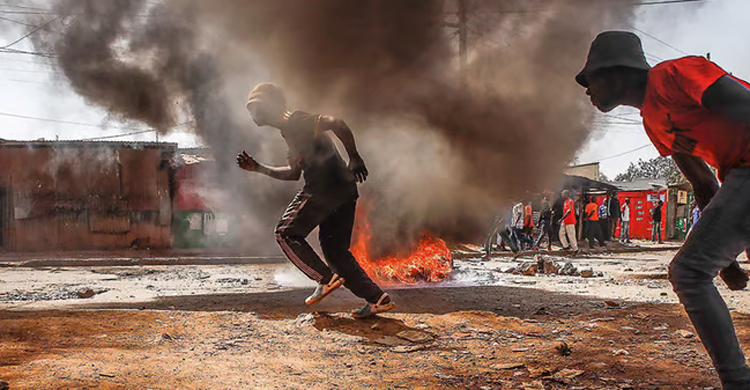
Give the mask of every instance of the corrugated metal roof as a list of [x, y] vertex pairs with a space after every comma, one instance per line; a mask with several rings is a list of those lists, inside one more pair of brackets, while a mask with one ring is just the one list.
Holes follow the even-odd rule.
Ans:
[[634, 180], [630, 182], [622, 182], [614, 183], [620, 190], [624, 192], [633, 191], [644, 191], [657, 189], [662, 188], [666, 188], [667, 184], [665, 180], [651, 179], [641, 179], [639, 180]]

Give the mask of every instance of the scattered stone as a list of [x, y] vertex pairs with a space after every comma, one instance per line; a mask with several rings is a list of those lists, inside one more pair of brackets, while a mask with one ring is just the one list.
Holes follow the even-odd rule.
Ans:
[[669, 326], [668, 325], [664, 325], [662, 326], [654, 327], [652, 330], [661, 332], [669, 330]]
[[377, 331], [382, 329], [382, 327], [380, 323], [378, 321], [371, 326], [371, 329]]
[[528, 368], [529, 376], [532, 378], [539, 378], [548, 377], [551, 375], [551, 371], [549, 369], [545, 368], [538, 368], [536, 369], [532, 368]]
[[595, 276], [594, 272], [592, 268], [583, 268], [578, 272], [580, 272], [580, 276], [584, 278], [591, 278]]
[[315, 319], [315, 317], [313, 314], [309, 313], [301, 313], [296, 317], [295, 322], [295, 326], [300, 327], [314, 324]]
[[510, 370], [523, 368], [525, 367], [525, 363], [521, 362], [513, 362], [515, 363], [499, 364], [493, 365], [492, 368], [496, 370]]
[[524, 263], [518, 268], [520, 268], [520, 272], [522, 275], [529, 276], [534, 276], [536, 275], [538, 271], [538, 267], [536, 263], [526, 262], [528, 263]]
[[695, 337], [694, 333], [691, 332], [686, 330], [679, 330], [675, 333], [678, 335], [683, 338], [688, 339]]
[[425, 343], [430, 341], [434, 338], [428, 334], [423, 332], [407, 330], [397, 333], [397, 337], [407, 340], [413, 343]]
[[579, 376], [583, 375], [586, 372], [581, 370], [568, 369], [564, 369], [552, 375], [552, 379], [557, 382], [565, 384], [570, 384], [573, 380]]
[[115, 375], [111, 374], [100, 373], [99, 376], [104, 377], [111, 378], [115, 378]]
[[78, 298], [83, 299], [87, 299], [92, 297], [96, 295], [94, 291], [92, 289], [88, 288], [87, 289], [83, 289], [78, 291], [77, 294]]
[[357, 345], [356, 348], [357, 352], [361, 354], [368, 354], [372, 352], [373, 350], [371, 347], [362, 345]]
[[569, 345], [565, 342], [560, 342], [559, 344], [555, 346], [555, 350], [562, 356], [569, 356], [572, 354], [572, 350]]
[[618, 356], [626, 356], [630, 355], [630, 352], [624, 349], [620, 349], [612, 351], [613, 355]]
[[528, 350], [528, 348], [512, 348], [511, 351], [515, 353], [520, 353], [529, 351]]
[[611, 308], [619, 308], [620, 306], [620, 304], [618, 302], [610, 300], [605, 300], [607, 301], [604, 301], [606, 307]]
[[384, 336], [375, 340], [374, 339], [374, 343], [379, 344], [384, 346], [393, 347], [407, 344], [407, 342], [399, 338], [391, 336]]
[[427, 348], [427, 346], [423, 345], [417, 345], [405, 346], [401, 345], [403, 346], [398, 346], [391, 348], [391, 351], [395, 353], [409, 353], [418, 351], [423, 350]]
[[668, 296], [668, 293], [664, 292], [660, 293], [660, 296]]
[[577, 271], [575, 267], [571, 262], [566, 262], [568, 263], [565, 263], [561, 270], [559, 272], [560, 275], [566, 276], [570, 276], [574, 275]]

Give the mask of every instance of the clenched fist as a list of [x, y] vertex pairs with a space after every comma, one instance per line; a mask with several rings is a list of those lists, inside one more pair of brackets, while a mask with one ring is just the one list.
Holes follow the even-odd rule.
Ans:
[[237, 163], [240, 168], [244, 170], [252, 172], [257, 171], [259, 167], [259, 163], [251, 156], [244, 150], [237, 155]]
[[359, 155], [351, 156], [348, 167], [350, 171], [351, 171], [355, 178], [358, 183], [362, 183], [366, 180], [369, 173], [362, 158]]

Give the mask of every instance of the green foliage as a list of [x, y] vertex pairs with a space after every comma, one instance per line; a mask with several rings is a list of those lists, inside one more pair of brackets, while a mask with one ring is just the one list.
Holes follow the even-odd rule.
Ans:
[[647, 160], [640, 159], [635, 163], [631, 163], [627, 170], [615, 177], [615, 182], [627, 182], [639, 179], [653, 179], [666, 180], [668, 184], [686, 183], [687, 181], [671, 158], [662, 156]]

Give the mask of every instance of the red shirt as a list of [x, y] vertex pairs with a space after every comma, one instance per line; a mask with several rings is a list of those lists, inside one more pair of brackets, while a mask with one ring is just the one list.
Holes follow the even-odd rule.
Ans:
[[590, 221], [599, 221], [599, 215], [598, 211], [599, 207], [597, 204], [592, 202], [587, 205], [585, 211], [586, 215]]
[[533, 221], [533, 211], [532, 206], [526, 205], [524, 211], [524, 226], [527, 227], [532, 227], [534, 226]]
[[[708, 164], [718, 169], [721, 181], [732, 168], [739, 166], [750, 166], [750, 129], [745, 125], [730, 121], [710, 112], [702, 106], [702, 97], [705, 90], [720, 78], [728, 73], [703, 57], [692, 56], [679, 59], [662, 62], [650, 70], [641, 114], [647, 134], [662, 156], [668, 156], [678, 152], [700, 157]], [[742, 80], [735, 79], [750, 89], [750, 84]]]
[[563, 214], [568, 213], [568, 215], [564, 218], [563, 223], [563, 224], [568, 225], [575, 225], [576, 223], [576, 219], [574, 207], [574, 201], [571, 199], [567, 199], [564, 203], [564, 205]]

